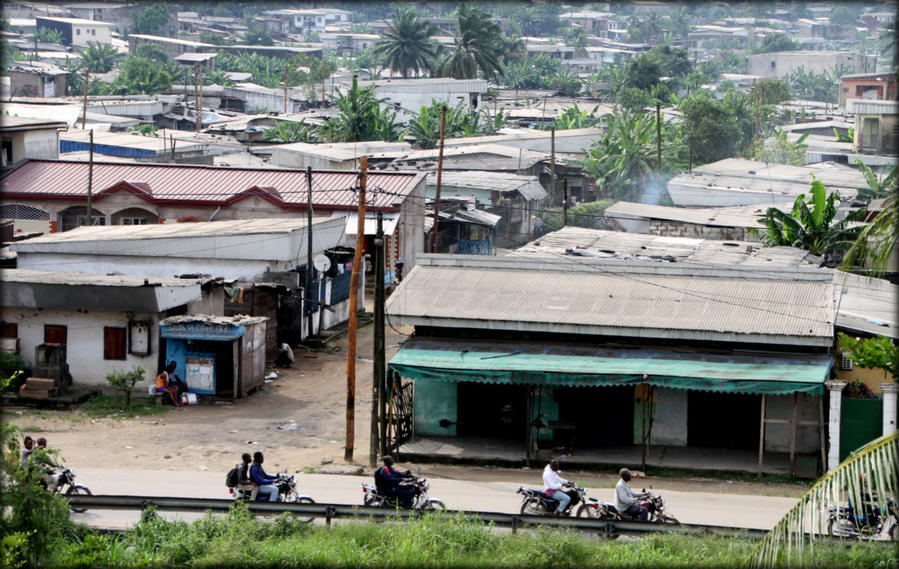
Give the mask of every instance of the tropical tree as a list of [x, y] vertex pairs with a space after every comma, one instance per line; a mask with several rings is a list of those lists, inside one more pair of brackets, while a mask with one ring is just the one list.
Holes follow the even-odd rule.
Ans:
[[458, 9], [456, 30], [453, 44], [454, 50], [441, 67], [440, 72], [442, 76], [464, 79], [476, 78], [479, 72], [487, 79], [492, 79], [502, 73], [502, 59], [505, 42], [499, 25], [494, 22], [489, 14], [477, 8], [470, 8], [465, 4], [461, 4]]
[[865, 177], [868, 188], [860, 188], [857, 197], [860, 201], [869, 202], [875, 199], [886, 198], [896, 193], [899, 188], [899, 167], [893, 166], [885, 167], [880, 177], [868, 166], [863, 163], [861, 159], [857, 159], [856, 162]]
[[381, 106], [383, 101], [376, 97], [374, 87], [359, 88], [355, 78], [347, 93], [340, 93], [336, 102], [339, 115], [318, 128], [319, 135], [325, 140], [335, 142], [356, 142], [374, 140], [395, 141], [400, 139], [401, 131], [396, 120], [396, 112]]
[[771, 206], [759, 221], [766, 229], [750, 228], [750, 233], [755, 236], [761, 238], [766, 246], [790, 246], [805, 249], [814, 255], [824, 256], [826, 261], [836, 253], [849, 249], [858, 237], [861, 230], [860, 226], [851, 226], [852, 222], [863, 220], [867, 210], [863, 208], [854, 211], [839, 221], [835, 221], [840, 198], [837, 192], [828, 193], [823, 183], [816, 179], [811, 182], [811, 194], [807, 197], [805, 193], [797, 196], [790, 214]]
[[754, 101], [758, 96], [760, 104], [765, 105], [775, 105], [790, 99], [790, 90], [787, 84], [775, 78], [763, 78], [754, 83], [750, 91], [751, 95]]
[[88, 47], [82, 54], [82, 66], [90, 70], [91, 73], [105, 73], [109, 71], [114, 67], [120, 56], [116, 49], [111, 44], [101, 44], [97, 42], [88, 42]]
[[890, 337], [879, 335], [867, 339], [855, 338], [839, 331], [838, 336], [840, 346], [847, 350], [854, 363], [859, 367], [869, 369], [880, 369], [891, 376], [894, 381], [899, 382], [899, 348]]
[[687, 134], [695, 161], [699, 163], [709, 163], [734, 156], [741, 141], [739, 137], [733, 135], [738, 132], [738, 124], [729, 107], [724, 103], [708, 98], [705, 92], [699, 92], [689, 96], [681, 103], [680, 108], [684, 115], [684, 121]]
[[44, 43], [57, 44], [61, 44], [63, 40], [63, 36], [61, 31], [57, 29], [45, 27], [37, 27], [34, 36], [37, 41]]
[[575, 57], [587, 57], [587, 52], [586, 48], [589, 44], [587, 35], [584, 29], [580, 27], [574, 27], [567, 35], [566, 42], [568, 46], [574, 48], [575, 52]]
[[144, 43], [137, 46], [133, 54], [134, 57], [142, 58], [159, 62], [163, 64], [172, 60], [164, 47], [155, 43]]
[[836, 25], [855, 25], [857, 21], [856, 13], [853, 9], [846, 6], [837, 6], [833, 8], [830, 17], [830, 23]]
[[274, 126], [266, 130], [263, 134], [263, 140], [272, 142], [283, 143], [303, 142], [308, 143], [313, 143], [318, 141], [314, 129], [307, 125], [305, 125], [305, 121], [296, 122], [292, 121], [280, 121]]
[[754, 53], [767, 53], [785, 51], [793, 51], [797, 50], [799, 46], [786, 33], [776, 33], [765, 36], [758, 48], [754, 49]]
[[134, 12], [132, 32], [140, 34], [157, 35], [161, 34], [169, 18], [169, 11], [167, 5], [163, 3], [154, 3], [152, 4], [145, 4]]
[[404, 78], [408, 78], [411, 74], [418, 75], [420, 71], [427, 68], [429, 57], [433, 58], [436, 54], [435, 47], [431, 39], [438, 31], [436, 27], [421, 21], [411, 8], [396, 8], [390, 22], [390, 27], [375, 44], [374, 53], [382, 58], [393, 71], [399, 71]]
[[786, 132], [776, 128], [774, 134], [764, 140], [760, 140], [744, 149], [744, 155], [749, 159], [771, 163], [800, 166], [805, 164], [807, 146], [804, 142], [809, 136], [808, 132], [801, 135], [795, 141], [791, 141]]
[[813, 541], [826, 535], [827, 505], [839, 505], [847, 503], [862, 504], [870, 499], [876, 503], [876, 507], [885, 512], [888, 498], [897, 496], [899, 492], [897, 465], [899, 461], [899, 432], [894, 432], [872, 441], [850, 454], [838, 467], [822, 476], [788, 513], [772, 528], [751, 554], [745, 565], [754, 569], [794, 566], [805, 566], [809, 561], [806, 557]]
[[588, 113], [586, 109], [580, 109], [576, 103], [573, 106], [568, 108], [563, 112], [554, 120], [553, 127], [557, 130], [588, 128], [594, 127], [600, 124], [602, 119], [595, 114], [600, 106], [596, 106]]
[[171, 88], [173, 78], [167, 65], [153, 60], [132, 56], [125, 59], [120, 68], [120, 73], [113, 83], [111, 89], [114, 94], [157, 94]]
[[[441, 118], [444, 103], [432, 101], [431, 105], [422, 107], [418, 116], [408, 122], [407, 133], [415, 138], [417, 146], [422, 149], [434, 148], [439, 141]], [[469, 137], [478, 134], [479, 115], [468, 111], [460, 102], [454, 107], [447, 107], [444, 129], [444, 138]]]
[[870, 275], [874, 277], [881, 276], [890, 268], [891, 260], [895, 262], [896, 245], [899, 240], [899, 196], [894, 193], [884, 204], [883, 209], [862, 230], [855, 241], [846, 253], [843, 260], [842, 269], [849, 271], [859, 265], [867, 269]]

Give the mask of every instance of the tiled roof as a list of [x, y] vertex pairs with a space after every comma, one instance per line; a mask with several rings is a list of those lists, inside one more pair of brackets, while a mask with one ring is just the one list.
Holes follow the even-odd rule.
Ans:
[[[307, 202], [307, 184], [304, 170], [253, 169], [159, 164], [130, 164], [95, 162], [93, 168], [92, 192], [95, 201], [118, 191], [130, 191], [153, 203], [220, 205], [230, 204], [247, 197], [258, 196], [286, 209], [304, 209]], [[52, 199], [86, 197], [88, 181], [88, 162], [33, 160], [25, 163], [2, 179], [3, 198], [41, 198]], [[356, 172], [314, 171], [312, 175], [312, 204], [320, 208], [346, 209], [358, 206], [356, 192], [352, 190], [359, 184]], [[369, 208], [390, 209], [397, 207], [422, 179], [423, 173], [369, 173], [367, 181], [367, 203]]]

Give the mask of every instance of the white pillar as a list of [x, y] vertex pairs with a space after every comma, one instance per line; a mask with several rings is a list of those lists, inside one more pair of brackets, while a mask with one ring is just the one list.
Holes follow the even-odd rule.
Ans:
[[828, 439], [829, 445], [827, 471], [835, 469], [840, 464], [840, 429], [842, 389], [848, 384], [842, 381], [833, 380], [824, 382], [830, 392], [828, 431], [829, 434]]
[[880, 387], [883, 395], [883, 435], [891, 434], [897, 430], [897, 393], [899, 393], [899, 385], [894, 381], [889, 383], [880, 383]]

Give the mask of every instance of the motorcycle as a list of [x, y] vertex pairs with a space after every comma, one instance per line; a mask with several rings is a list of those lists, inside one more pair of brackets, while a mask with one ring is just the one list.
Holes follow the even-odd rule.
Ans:
[[[647, 521], [651, 523], [665, 523], [680, 524], [679, 520], [675, 517], [665, 513], [665, 503], [662, 497], [649, 491], [644, 488], [642, 491], [645, 497], [639, 502], [649, 510], [649, 517]], [[608, 519], [626, 521], [639, 521], [639, 518], [634, 516], [620, 513], [613, 504], [605, 503], [604, 502], [608, 517], [603, 519]]]
[[[284, 502], [306, 504], [314, 504], [315, 502], [311, 497], [298, 494], [296, 487], [296, 481], [294, 475], [284, 474], [278, 474], [273, 483], [278, 489], [278, 502]], [[253, 491], [252, 489], [246, 486], [228, 487], [232, 497], [236, 500], [250, 501]]]
[[[548, 516], [553, 516], [560, 502], [547, 496], [544, 490], [523, 487], [519, 487], [516, 492], [522, 495], [521, 514]], [[594, 513], [598, 512], [592, 505], [600, 503], [594, 498], [586, 497], [586, 489], [573, 483], [568, 486], [577, 492], [579, 499], [576, 513], [577, 517], [595, 517]], [[572, 510], [573, 506], [569, 505], [562, 515], [576, 515]]]
[[[427, 492], [429, 488], [429, 484], [426, 479], [413, 475], [413, 477], [405, 479], [399, 483], [403, 486], [411, 486], [414, 490], [412, 510], [436, 510], [445, 511], [446, 507], [442, 501], [430, 498]], [[395, 508], [399, 507], [397, 498], [379, 493], [375, 486], [366, 483], [362, 483], [364, 497], [363, 502], [364, 506], [369, 506]]]
[[863, 539], [874, 539], [880, 536], [885, 527], [889, 528], [887, 534], [894, 541], [899, 541], [899, 508], [895, 499], [888, 497], [886, 511], [881, 511], [875, 507], [864, 515], [857, 515], [853, 508], [847, 506], [827, 505], [828, 516], [827, 533], [834, 537], [851, 537]]
[[[52, 489], [54, 493], [67, 496], [84, 495], [92, 495], [90, 489], [83, 485], [79, 485], [75, 484], [75, 478], [76, 474], [74, 470], [65, 467], [59, 474], [52, 473], [48, 476], [54, 481]], [[84, 513], [88, 508], [81, 506], [72, 506], [71, 511], [78, 513]]]

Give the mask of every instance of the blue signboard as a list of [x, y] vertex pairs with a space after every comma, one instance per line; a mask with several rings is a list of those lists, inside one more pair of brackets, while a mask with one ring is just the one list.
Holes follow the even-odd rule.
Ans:
[[205, 340], [232, 340], [240, 338], [246, 334], [246, 327], [239, 325], [235, 325], [224, 323], [202, 322], [181, 322], [170, 324], [164, 324], [160, 326], [160, 335], [164, 338]]

